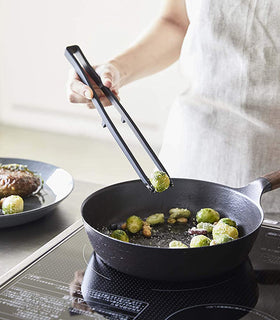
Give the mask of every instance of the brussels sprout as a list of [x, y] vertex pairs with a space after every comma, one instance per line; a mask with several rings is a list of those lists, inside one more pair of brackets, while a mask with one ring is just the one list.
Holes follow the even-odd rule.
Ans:
[[163, 213], [157, 213], [152, 215], [148, 217], [147, 216], [146, 222], [151, 225], [161, 224], [165, 222], [164, 215]]
[[135, 233], [139, 232], [142, 228], [143, 226], [143, 222], [141, 218], [137, 216], [133, 215], [128, 218], [126, 222], [126, 227], [129, 232], [134, 234]]
[[116, 230], [115, 230], [111, 233], [111, 237], [125, 242], [129, 242], [129, 238], [125, 231], [118, 229]]
[[196, 219], [198, 223], [203, 222], [212, 223], [217, 222], [220, 218], [220, 216], [218, 212], [213, 209], [209, 208], [204, 208], [199, 211], [198, 211], [196, 215]]
[[213, 238], [215, 240], [217, 236], [221, 235], [222, 234], [226, 234], [233, 238], [233, 239], [237, 239], [238, 237], [238, 232], [237, 228], [231, 226], [223, 222], [219, 222], [219, 223], [215, 225], [212, 232]]
[[220, 234], [215, 236], [215, 239], [212, 240], [210, 244], [210, 246], [224, 243], [234, 240], [234, 239], [227, 234]]
[[208, 234], [209, 233], [212, 233], [213, 227], [214, 227], [213, 224], [205, 222], [201, 222], [197, 224], [197, 229], [199, 229], [206, 230]]
[[193, 237], [190, 243], [190, 247], [192, 248], [194, 247], [198, 247], [209, 246], [211, 241], [210, 238], [209, 238], [204, 235], [198, 235]]
[[2, 204], [2, 210], [3, 214], [12, 214], [22, 212], [24, 208], [24, 203], [23, 199], [19, 196], [15, 195], [11, 195], [4, 199], [3, 203]]
[[169, 245], [170, 248], [188, 248], [186, 247], [188, 246], [180, 241], [174, 240], [170, 242]]
[[236, 226], [236, 222], [228, 218], [224, 218], [220, 219], [218, 223], [222, 222], [229, 225], [230, 226], [235, 227], [236, 229], [237, 224]]
[[188, 209], [182, 208], [173, 208], [169, 210], [170, 218], [178, 219], [179, 218], [190, 218], [188, 217], [192, 214], [191, 213]]
[[153, 172], [151, 177], [150, 180], [156, 192], [162, 192], [169, 188], [170, 184], [170, 180], [168, 176], [165, 172], [158, 171], [154, 171], [156, 172]]

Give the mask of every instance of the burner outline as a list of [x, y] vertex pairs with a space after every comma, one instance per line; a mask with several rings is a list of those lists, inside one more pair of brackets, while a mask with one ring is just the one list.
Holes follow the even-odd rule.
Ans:
[[[112, 281], [112, 279], [100, 273], [93, 268], [91, 264], [90, 268], [91, 270], [101, 277], [109, 281]], [[82, 253], [84, 261], [86, 264], [88, 268], [88, 264], [89, 264], [87, 260], [86, 259], [85, 255], [85, 251], [87, 244], [84, 244]], [[95, 252], [94, 253], [95, 255]]]
[[252, 309], [245, 306], [240, 305], [226, 304], [199, 304], [201, 305], [197, 305], [181, 309], [169, 315], [165, 320], [172, 320], [172, 316], [173, 317], [183, 311], [197, 308], [210, 307], [220, 307], [220, 308], [224, 307], [225, 309], [232, 310], [237, 310], [244, 311], [248, 313], [254, 314], [261, 317], [266, 320], [278, 320], [278, 319], [265, 312], [259, 310], [254, 308]]

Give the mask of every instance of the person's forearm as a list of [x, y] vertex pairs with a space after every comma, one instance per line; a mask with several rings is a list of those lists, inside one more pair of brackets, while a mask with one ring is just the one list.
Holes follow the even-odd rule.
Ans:
[[182, 45], [189, 22], [186, 18], [186, 24], [180, 25], [165, 17], [159, 17], [145, 35], [126, 51], [112, 59], [110, 63], [114, 64], [120, 71], [120, 85], [122, 86], [130, 82], [157, 72], [166, 68], [176, 61], [179, 57]]

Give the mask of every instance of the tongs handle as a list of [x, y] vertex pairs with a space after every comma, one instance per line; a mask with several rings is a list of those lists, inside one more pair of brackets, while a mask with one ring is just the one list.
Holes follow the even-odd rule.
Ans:
[[126, 122], [129, 126], [154, 163], [159, 170], [164, 172], [168, 175], [166, 170], [146, 140], [129, 115], [116, 97], [108, 87], [104, 86], [100, 77], [88, 62], [78, 45], [76, 45], [66, 47], [65, 54], [66, 57], [72, 65], [79, 76], [82, 82], [89, 86], [93, 92], [93, 97], [92, 101], [102, 119], [102, 126], [107, 127], [131, 164], [142, 181], [150, 191], [155, 192], [155, 190], [150, 181], [135, 158], [131, 151], [116, 128], [106, 111], [89, 80], [88, 76], [90, 76], [121, 115], [122, 122]]

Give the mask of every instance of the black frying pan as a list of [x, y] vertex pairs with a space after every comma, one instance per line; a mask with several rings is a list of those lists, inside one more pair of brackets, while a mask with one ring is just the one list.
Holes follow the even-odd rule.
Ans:
[[[216, 276], [229, 271], [241, 264], [247, 257], [254, 243], [263, 220], [263, 212], [260, 205], [260, 200], [263, 193], [280, 187], [280, 170], [256, 180], [245, 187], [237, 189], [214, 183], [196, 180], [184, 179], [173, 179], [175, 185], [162, 193], [154, 194], [149, 192], [140, 180], [126, 182], [110, 186], [93, 193], [82, 204], [82, 214], [86, 231], [96, 254], [108, 265], [122, 272], [139, 277], [157, 280], [179, 281], [196, 280]], [[103, 227], [126, 220], [130, 215], [136, 214], [143, 218], [157, 212], [165, 212], [167, 216], [168, 210], [173, 207], [189, 208], [194, 215], [200, 208], [209, 207], [219, 211], [222, 217], [229, 217], [237, 222], [240, 235], [239, 239], [220, 245], [196, 248], [174, 248], [150, 246], [122, 242], [100, 232]]]

